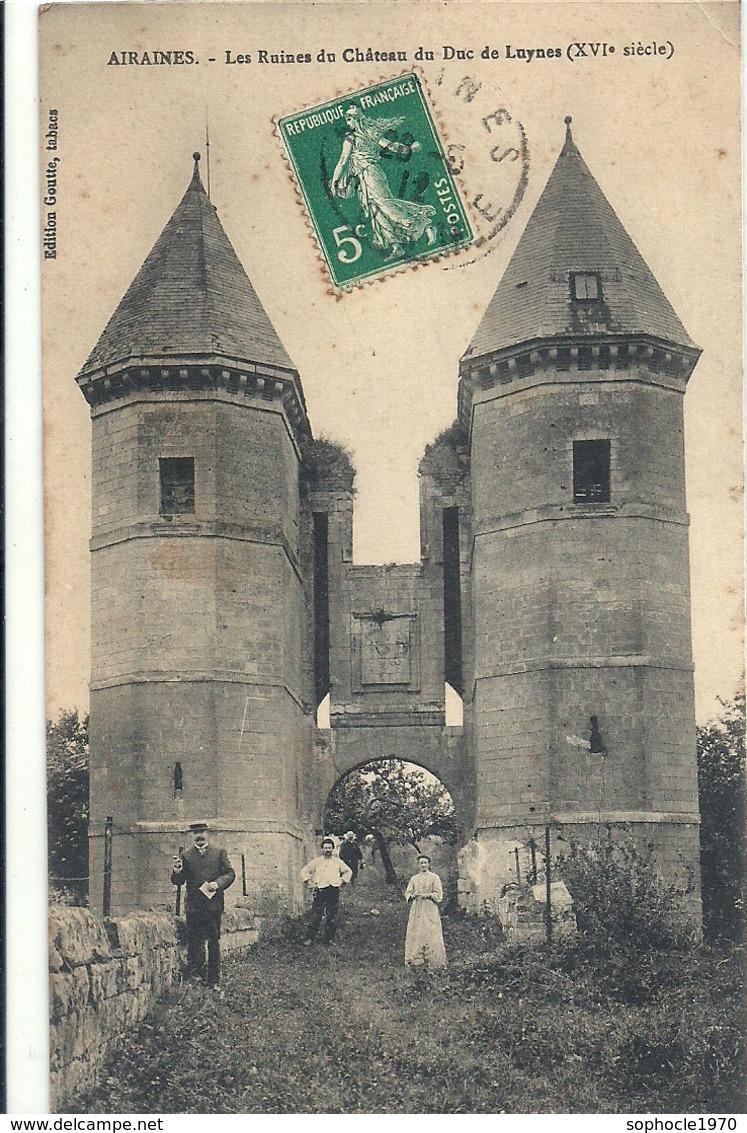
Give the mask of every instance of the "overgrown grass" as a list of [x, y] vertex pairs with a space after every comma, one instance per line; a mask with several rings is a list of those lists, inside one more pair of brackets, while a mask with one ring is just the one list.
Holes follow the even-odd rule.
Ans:
[[226, 960], [223, 1001], [190, 984], [175, 988], [145, 1024], [113, 1055], [99, 1090], [81, 1101], [79, 1112], [327, 1113], [743, 1112], [743, 951], [693, 948], [667, 953], [622, 953], [593, 962], [573, 944], [551, 950], [507, 947], [495, 922], [449, 916], [443, 920], [449, 967], [443, 971], [405, 970], [402, 960], [406, 910], [392, 889], [374, 892], [370, 880], [345, 897], [336, 951], [302, 947], [300, 926], [291, 922], [277, 940], [265, 942], [247, 958]]

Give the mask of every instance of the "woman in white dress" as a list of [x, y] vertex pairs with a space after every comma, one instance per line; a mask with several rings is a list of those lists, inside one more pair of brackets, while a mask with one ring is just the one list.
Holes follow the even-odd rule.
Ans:
[[430, 870], [430, 857], [422, 853], [417, 859], [418, 871], [410, 880], [405, 893], [410, 908], [405, 945], [405, 965], [426, 965], [430, 968], [446, 967], [446, 958], [439, 910], [439, 906], [443, 899], [443, 891], [440, 877]]

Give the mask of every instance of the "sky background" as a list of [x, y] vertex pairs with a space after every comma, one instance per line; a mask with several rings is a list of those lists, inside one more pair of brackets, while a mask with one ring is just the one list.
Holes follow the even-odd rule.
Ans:
[[[353, 553], [357, 563], [416, 562], [419, 556], [417, 464], [426, 444], [455, 418], [458, 366], [563, 145], [567, 113], [581, 154], [702, 353], [685, 400], [688, 507], [691, 515], [692, 609], [698, 719], [706, 720], [738, 689], [743, 668], [741, 168], [738, 5], [642, 4], [399, 4], [54, 6], [41, 16], [41, 134], [51, 106], [59, 110], [58, 258], [43, 265], [45, 519], [47, 568], [47, 712], [88, 705], [89, 666], [90, 421], [74, 378], [183, 194], [191, 176], [193, 150], [204, 150], [205, 114], [210, 111], [211, 195], [221, 221], [302, 379], [312, 428], [350, 447], [358, 471]], [[481, 114], [501, 103], [523, 124], [529, 147], [529, 184], [517, 213], [485, 255], [468, 264], [430, 264], [335, 299], [329, 289], [272, 126], [272, 119], [409, 70], [417, 46], [431, 47], [437, 59], [422, 64], [439, 123], [448, 139], [466, 145], [466, 187], [506, 194], [481, 150]], [[508, 61], [504, 47], [561, 47], [578, 40], [615, 44], [616, 53], [603, 59]], [[319, 51], [337, 51], [336, 65], [224, 65], [224, 52]], [[198, 67], [107, 67], [112, 50], [194, 49]], [[407, 50], [409, 64], [344, 64], [344, 47]], [[674, 57], [623, 56], [624, 45], [672, 42]], [[442, 61], [443, 45], [476, 50], [474, 62]], [[473, 104], [454, 93], [466, 74], [482, 87]], [[478, 59], [486, 43], [501, 50], [497, 62]]]

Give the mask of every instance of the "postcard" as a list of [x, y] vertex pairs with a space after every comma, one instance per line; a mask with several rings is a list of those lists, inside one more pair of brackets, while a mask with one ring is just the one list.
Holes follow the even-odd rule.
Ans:
[[[278, 3], [48, 4], [39, 11], [46, 635], [50, 831], [51, 1103], [53, 1111], [186, 1114], [739, 1112], [739, 965], [727, 948], [737, 909], [721, 847], [736, 827], [713, 806], [709, 775], [743, 743], [743, 512], [740, 12], [737, 3]], [[728, 979], [699, 948], [704, 932], [731, 956]]]

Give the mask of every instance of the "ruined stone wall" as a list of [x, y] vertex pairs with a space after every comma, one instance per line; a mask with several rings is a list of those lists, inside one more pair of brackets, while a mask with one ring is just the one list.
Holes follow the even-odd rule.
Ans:
[[[119, 1039], [148, 1014], [160, 996], [179, 978], [183, 966], [184, 936], [182, 923], [163, 913], [139, 913], [117, 920], [101, 921], [84, 908], [50, 908], [49, 919], [50, 1021], [50, 1112], [59, 1112], [84, 1091], [93, 1087], [108, 1055]], [[260, 918], [244, 908], [225, 913], [223, 920], [222, 949], [223, 953], [249, 948], [258, 942]]]

